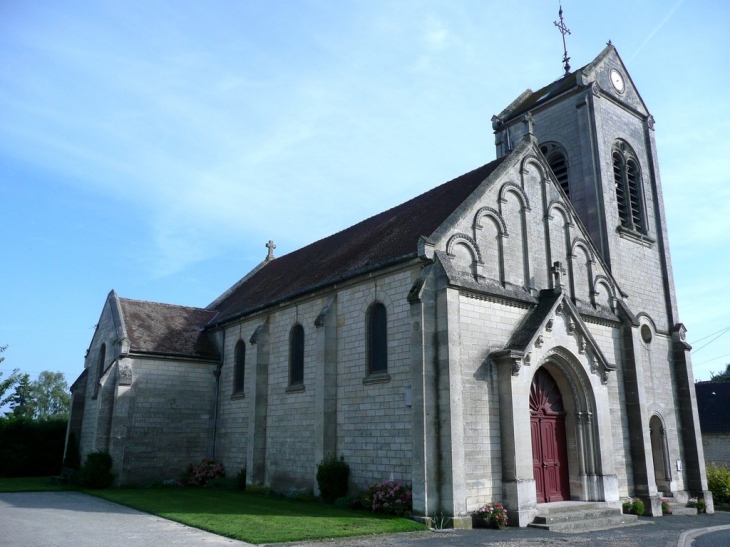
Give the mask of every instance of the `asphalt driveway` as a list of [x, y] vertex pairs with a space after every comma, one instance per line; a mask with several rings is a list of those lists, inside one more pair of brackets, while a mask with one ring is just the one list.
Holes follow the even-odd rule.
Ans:
[[[147, 547], [174, 546], [197, 547], [240, 547], [250, 544], [225, 538], [77, 492], [39, 492], [35, 493], [0, 493], [0, 546], [27, 547], [110, 547], [115, 546]], [[527, 545], [538, 547], [689, 547], [694, 543], [695, 547], [730, 547], [730, 513], [719, 512], [713, 515], [681, 516], [641, 519], [642, 525], [578, 534], [563, 534], [532, 529], [509, 528], [505, 531], [467, 530], [402, 534], [342, 539], [320, 542], [301, 542], [286, 544], [290, 547], [475, 547], [488, 545], [494, 547], [519, 547]]]

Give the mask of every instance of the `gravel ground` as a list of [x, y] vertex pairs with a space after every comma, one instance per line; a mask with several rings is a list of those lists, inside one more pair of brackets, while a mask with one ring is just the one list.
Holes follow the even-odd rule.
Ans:
[[[249, 544], [208, 533], [77, 492], [44, 492], [40, 493], [0, 493], [0, 546], [27, 547], [107, 547], [123, 545], [138, 547], [180, 546], [193, 547], [245, 546]], [[640, 547], [730, 547], [730, 513], [719, 512], [713, 515], [679, 516], [640, 519], [641, 525], [586, 533], [564, 534], [533, 529], [509, 528], [505, 531], [487, 530], [451, 530], [439, 532], [426, 532], [283, 544], [289, 547], [473, 547], [481, 546], [508, 547]], [[696, 531], [709, 528], [714, 530], [699, 536]]]

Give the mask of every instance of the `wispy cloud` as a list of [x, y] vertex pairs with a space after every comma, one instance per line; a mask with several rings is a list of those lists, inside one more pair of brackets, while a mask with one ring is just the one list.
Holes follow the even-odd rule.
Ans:
[[634, 53], [630, 56], [628, 60], [629, 62], [635, 58], [654, 36], [667, 22], [673, 15], [676, 11], [684, 2], [684, 0], [679, 0], [670, 10], [667, 14], [661, 21], [649, 34]]

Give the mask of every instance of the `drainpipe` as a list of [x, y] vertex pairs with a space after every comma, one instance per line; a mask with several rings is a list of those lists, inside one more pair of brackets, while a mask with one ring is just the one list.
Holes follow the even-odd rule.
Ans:
[[[219, 393], [221, 369], [222, 369], [224, 363], [225, 341], [225, 329], [222, 329], [222, 338], [220, 362], [217, 366], [213, 374], [214, 374], [216, 381], [215, 396], [214, 419], [212, 445], [212, 459], [215, 459], [216, 451], [217, 424], [218, 418]], [[219, 328], [219, 324], [215, 326]]]

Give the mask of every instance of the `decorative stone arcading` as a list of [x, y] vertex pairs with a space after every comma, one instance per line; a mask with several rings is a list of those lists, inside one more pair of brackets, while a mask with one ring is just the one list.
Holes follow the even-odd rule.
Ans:
[[493, 208], [484, 206], [475, 213], [473, 226], [475, 230], [479, 230], [483, 228], [480, 221], [483, 216], [488, 216], [496, 221], [500, 229], [500, 235], [503, 237], [508, 237], [508, 233], [506, 225], [500, 212]]
[[453, 247], [458, 243], [467, 243], [473, 252], [478, 264], [483, 264], [482, 256], [477, 242], [469, 235], [462, 233], [456, 233], [450, 237], [447, 243], [446, 251], [449, 256], [453, 256]]

